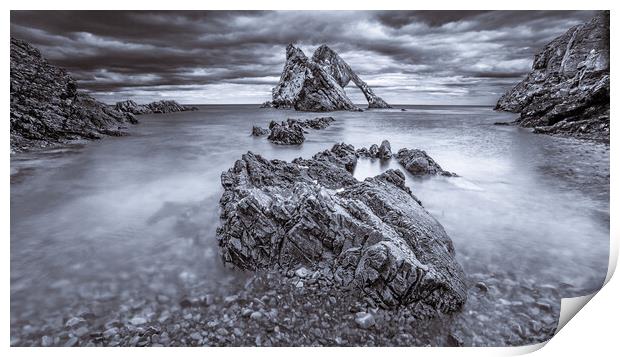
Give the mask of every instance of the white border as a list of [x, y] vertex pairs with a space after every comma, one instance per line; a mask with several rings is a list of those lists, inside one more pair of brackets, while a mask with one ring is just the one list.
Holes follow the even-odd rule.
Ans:
[[[405, 9], [428, 10], [461, 10], [486, 9], [519, 10], [550, 9], [578, 9], [582, 10], [611, 9], [612, 68], [615, 66], [618, 32], [614, 25], [616, 2], [595, 0], [583, 1], [566, 0], [553, 4], [530, 0], [520, 0], [509, 3], [505, 2], [476, 0], [464, 1], [444, 1], [420, 2], [387, 0], [377, 1], [359, 0], [355, 2], [339, 2], [332, 0], [291, 1], [273, 0], [252, 1], [228, 0], [224, 2], [215, 2], [178, 0], [165, 2], [159, 1], [146, 1], [139, 4], [126, 1], [110, 0], [103, 2], [89, 2], [73, 0], [39, 1], [22, 0], [2, 3], [6, 8], [1, 14], [5, 41], [2, 60], [4, 64], [3, 78], [4, 108], [5, 118], [2, 122], [2, 147], [9, 150], [9, 70], [9, 59], [10, 9], [204, 9], [223, 10], [234, 9], [333, 10], [394, 10]], [[538, 355], [584, 355], [616, 351], [617, 330], [619, 313], [620, 283], [616, 280], [610, 282], [593, 298], [594, 302], [588, 305], [540, 351]], [[87, 350], [79, 348], [57, 348], [41, 350], [34, 348], [9, 348], [10, 322], [9, 312], [10, 302], [10, 223], [9, 216], [10, 198], [9, 169], [10, 165], [9, 154], [1, 156], [3, 171], [1, 176], [2, 186], [1, 224], [4, 249], [2, 282], [4, 289], [2, 300], [4, 322], [0, 328], [0, 335], [4, 338], [6, 350], [15, 355], [30, 355], [38, 352], [47, 355], [81, 355], [86, 353], [98, 356], [108, 355], [111, 351], [116, 354], [151, 355], [164, 355], [177, 350], [163, 349], [96, 348]], [[194, 348], [184, 348], [182, 353], [200, 355], [222, 355], [255, 353], [287, 356], [293, 353], [297, 356], [311, 356], [317, 353], [339, 355], [350, 352], [360, 356], [374, 356], [378, 353], [405, 355], [420, 353], [431, 355], [513, 355], [527, 353], [537, 350], [546, 344], [514, 348], [388, 348], [358, 348], [354, 349], [324, 348], [318, 350], [307, 348], [212, 348], [208, 349]], [[613, 215], [617, 212], [618, 194], [612, 179], [611, 196], [611, 253], [606, 283], [613, 274], [617, 260], [618, 248], [618, 227]], [[563, 301], [563, 315], [567, 312], [566, 304], [571, 305], [572, 315], [592, 297]], [[617, 75], [612, 71], [612, 93], [616, 93]], [[616, 144], [611, 144], [611, 163], [617, 156]], [[611, 178], [618, 177], [618, 168], [612, 164]], [[618, 130], [612, 118], [612, 133]], [[611, 117], [616, 116], [613, 102]]]

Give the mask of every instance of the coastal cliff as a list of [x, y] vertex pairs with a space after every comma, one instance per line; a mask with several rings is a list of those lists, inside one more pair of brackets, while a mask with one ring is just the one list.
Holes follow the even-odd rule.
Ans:
[[77, 139], [97, 139], [105, 135], [123, 135], [124, 124], [129, 123], [134, 124], [138, 122], [132, 114], [119, 112], [106, 106], [85, 93], [78, 91], [77, 84], [65, 70], [50, 64], [36, 48], [21, 40], [11, 38], [10, 47], [10, 119], [11, 151], [15, 152], [54, 145]]
[[532, 70], [525, 79], [502, 96], [494, 109], [521, 113], [515, 123], [520, 126], [535, 128], [534, 132], [604, 141], [609, 142], [610, 125], [609, 118], [610, 100], [609, 23], [609, 11], [602, 11], [587, 23], [573, 27], [565, 33], [546, 45], [544, 49], [535, 55]]
[[194, 111], [199, 109], [196, 107], [182, 105], [173, 100], [165, 100], [157, 101], [147, 104], [141, 105], [132, 100], [124, 100], [126, 101], [117, 102], [114, 107], [115, 110], [126, 113], [130, 113], [136, 115], [145, 114], [181, 112], [182, 111]]
[[301, 50], [290, 43], [286, 49], [286, 62], [279, 82], [272, 91], [272, 101], [264, 103], [262, 107], [287, 108], [293, 108], [299, 111], [315, 111], [359, 110], [348, 97], [344, 89], [351, 81], [360, 89], [367, 99], [369, 108], [391, 108], [386, 102], [375, 94], [370, 88], [335, 51], [325, 45], [320, 46], [313, 55], [311, 60]]

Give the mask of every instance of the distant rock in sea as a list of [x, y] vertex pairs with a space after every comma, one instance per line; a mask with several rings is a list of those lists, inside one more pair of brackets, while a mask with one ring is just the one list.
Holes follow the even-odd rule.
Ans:
[[15, 152], [61, 144], [76, 139], [97, 139], [105, 135], [123, 135], [126, 123], [136, 124], [137, 122], [133, 114], [115, 110], [97, 101], [86, 93], [78, 91], [77, 84], [65, 70], [50, 64], [37, 49], [24, 41], [11, 38], [10, 43], [10, 119], [11, 151]]
[[546, 45], [544, 49], [535, 56], [532, 70], [523, 81], [501, 97], [495, 109], [521, 113], [519, 117], [515, 123], [524, 127], [533, 127], [535, 132], [605, 141], [609, 142], [610, 128], [610, 45], [609, 41], [610, 35], [609, 11], [602, 11], [587, 23], [575, 26], [562, 35]]
[[163, 100], [141, 105], [132, 100], [127, 100], [125, 101], [117, 102], [114, 107], [117, 110], [123, 112], [131, 113], [135, 115], [144, 114], [163, 113], [167, 113], [198, 110], [198, 107], [183, 106], [173, 100]]
[[263, 103], [260, 107], [267, 108], [293, 108], [300, 111], [312, 111], [316, 112], [346, 110], [359, 111], [346, 94], [344, 87], [352, 81], [364, 94], [369, 104], [368, 108], [391, 108], [386, 102], [375, 94], [370, 88], [335, 51], [325, 45], [320, 46], [315, 52], [311, 60], [301, 50], [290, 43], [286, 49], [286, 62], [279, 82], [272, 91], [272, 101]]
[[405, 176], [400, 170], [391, 170], [359, 182], [352, 174], [357, 161], [357, 154], [353, 145], [336, 144], [330, 150], [321, 151], [309, 159], [298, 158], [289, 163], [282, 160], [268, 160], [251, 152], [245, 154], [220, 176], [224, 192], [220, 200], [222, 222], [216, 233], [224, 261], [245, 270], [263, 270], [288, 273], [292, 271], [299, 276], [318, 269], [321, 277], [327, 284], [356, 292], [383, 307], [409, 306], [413, 315], [421, 311], [459, 312], [467, 298], [465, 276], [462, 268], [456, 259], [452, 242], [442, 226], [423, 207], [405, 184]]
[[258, 137], [261, 136], [268, 135], [268, 140], [276, 144], [283, 145], [300, 145], [305, 141], [304, 130], [308, 128], [311, 129], [319, 130], [327, 128], [335, 119], [332, 117], [318, 117], [313, 119], [305, 119], [305, 120], [289, 118], [285, 121], [279, 123], [275, 121], [271, 121], [269, 125], [269, 129], [265, 129], [258, 126], [253, 126], [251, 134]]

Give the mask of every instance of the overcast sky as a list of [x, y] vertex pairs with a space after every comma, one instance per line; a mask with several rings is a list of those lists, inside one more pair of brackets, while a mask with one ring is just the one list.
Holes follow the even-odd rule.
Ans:
[[[494, 104], [503, 92], [518, 82], [530, 70], [533, 55], [547, 43], [573, 26], [589, 19], [594, 14], [589, 11], [392, 11], [381, 12], [333, 11], [234, 12], [230, 11], [150, 12], [110, 11], [11, 11], [11, 35], [29, 42], [40, 49], [51, 62], [67, 69], [79, 83], [79, 87], [107, 103], [131, 98], [141, 103], [162, 99], [174, 99], [182, 103], [258, 103], [271, 99], [271, 90], [278, 80], [284, 64], [286, 43], [292, 42], [301, 47], [309, 57], [320, 44], [327, 44], [339, 53], [379, 96], [393, 104]], [[346, 89], [355, 103], [365, 103], [363, 95], [351, 83]]]

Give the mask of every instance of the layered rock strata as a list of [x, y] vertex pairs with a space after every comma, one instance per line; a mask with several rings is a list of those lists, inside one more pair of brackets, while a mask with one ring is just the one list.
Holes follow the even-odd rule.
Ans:
[[515, 123], [521, 126], [535, 128], [534, 132], [605, 141], [609, 141], [610, 129], [609, 112], [610, 108], [609, 11], [602, 11], [587, 23], [575, 26], [545, 46], [534, 58], [532, 69], [525, 79], [502, 96], [497, 103], [496, 109], [520, 113]]
[[352, 175], [357, 159], [356, 151], [352, 145], [337, 144], [332, 149], [317, 153], [310, 159], [295, 159], [291, 163], [279, 160], [269, 160], [248, 151], [232, 168], [222, 174], [221, 181], [225, 191], [220, 200], [222, 221], [217, 233], [222, 256], [225, 262], [246, 270], [293, 268], [300, 266], [322, 267], [323, 275], [342, 288], [356, 290], [385, 307], [419, 304], [447, 313], [458, 311], [464, 304], [466, 296], [463, 270], [456, 260], [452, 242], [442, 227], [422, 206], [405, 184], [405, 175], [398, 170], [389, 170], [380, 175], [359, 182]]

